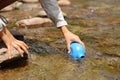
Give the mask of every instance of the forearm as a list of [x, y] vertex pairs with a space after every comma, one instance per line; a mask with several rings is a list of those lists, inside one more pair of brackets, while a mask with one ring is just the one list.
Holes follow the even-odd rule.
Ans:
[[6, 27], [6, 25], [8, 22], [6, 18], [0, 15], [0, 37], [6, 44], [7, 42], [10, 38], [14, 38], [13, 37]]
[[69, 31], [67, 27], [65, 26], [61, 26], [60, 28], [63, 34], [67, 33]]
[[11, 33], [10, 33], [6, 27], [4, 28], [3, 29], [0, 33], [0, 37], [4, 42], [6, 44], [9, 42], [7, 41], [14, 40], [14, 38]]
[[59, 6], [58, 5], [56, 0], [39, 0], [43, 8], [46, 12], [49, 18], [54, 22], [57, 27], [61, 27], [67, 25], [67, 23], [64, 19], [62, 12]]

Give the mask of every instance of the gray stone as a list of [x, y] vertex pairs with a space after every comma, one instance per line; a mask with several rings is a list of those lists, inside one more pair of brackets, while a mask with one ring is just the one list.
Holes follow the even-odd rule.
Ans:
[[24, 36], [19, 32], [12, 29], [10, 31], [11, 33], [16, 39], [24, 41]]

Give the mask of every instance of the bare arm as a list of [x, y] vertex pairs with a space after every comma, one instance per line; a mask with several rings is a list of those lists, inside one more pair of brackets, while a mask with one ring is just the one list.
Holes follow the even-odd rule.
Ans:
[[6, 27], [4, 28], [3, 29], [0, 33], [0, 37], [4, 42], [6, 45], [8, 49], [8, 57], [11, 58], [12, 53], [11, 52], [12, 48], [14, 48], [18, 51], [21, 56], [23, 56], [24, 51], [26, 53], [28, 53], [28, 49], [27, 51], [28, 47], [23, 41], [22, 41], [15, 39], [13, 36]]
[[49, 18], [54, 22], [56, 26], [61, 28], [61, 32], [62, 31], [66, 41], [68, 51], [70, 52], [71, 51], [70, 44], [72, 41], [76, 41], [83, 45], [84, 49], [85, 47], [84, 43], [80, 40], [79, 36], [76, 35], [69, 31], [66, 26], [67, 24], [67, 22], [65, 21], [61, 10], [57, 3], [57, 0], [40, 0], [40, 2], [43, 8], [46, 12], [47, 13]]
[[12, 54], [11, 53], [12, 48], [13, 48], [17, 49], [20, 55], [23, 56], [24, 51], [26, 53], [28, 53], [28, 49], [27, 51], [28, 46], [22, 41], [15, 39], [13, 36], [6, 27], [7, 21], [5, 17], [1, 16], [0, 17], [0, 37], [6, 45], [8, 49], [8, 54], [10, 59]]

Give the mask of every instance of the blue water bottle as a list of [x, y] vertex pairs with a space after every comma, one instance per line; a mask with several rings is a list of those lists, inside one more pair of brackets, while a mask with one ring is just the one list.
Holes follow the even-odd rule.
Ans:
[[80, 43], [76, 42], [72, 42], [70, 45], [71, 49], [70, 56], [71, 56], [76, 60], [82, 60], [86, 57], [85, 54], [85, 49], [84, 48]]

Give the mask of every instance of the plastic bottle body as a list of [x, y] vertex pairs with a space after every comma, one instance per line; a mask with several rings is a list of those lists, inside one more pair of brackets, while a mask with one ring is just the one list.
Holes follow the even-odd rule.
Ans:
[[71, 48], [70, 56], [71, 56], [76, 60], [81, 60], [85, 58], [86, 57], [85, 54], [85, 50], [81, 44], [76, 42], [72, 42], [70, 46]]

